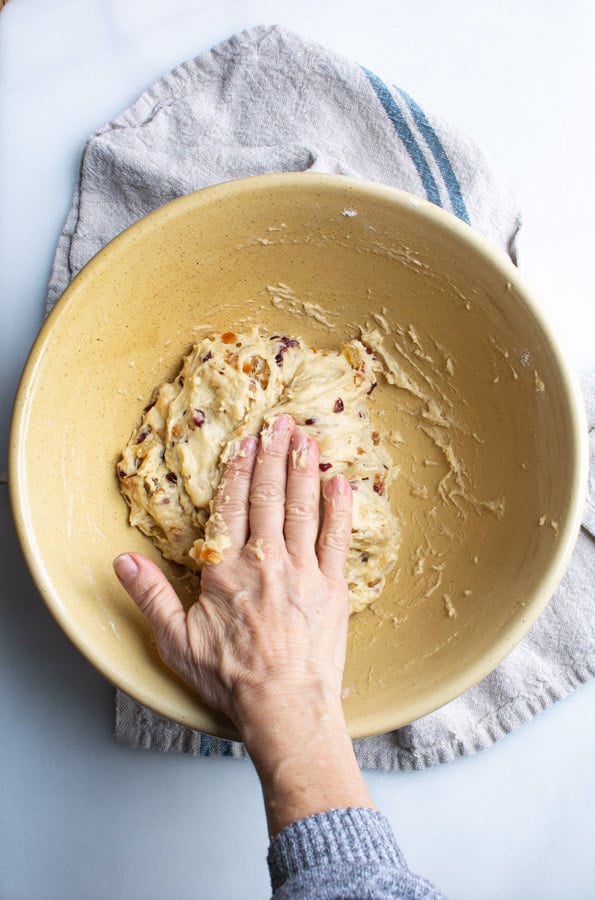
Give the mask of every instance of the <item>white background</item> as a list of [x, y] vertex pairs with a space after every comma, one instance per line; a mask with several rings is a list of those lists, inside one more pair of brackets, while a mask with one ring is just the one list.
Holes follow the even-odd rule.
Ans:
[[[49, 268], [70, 200], [84, 143], [93, 130], [119, 113], [162, 73], [240, 30], [259, 24], [283, 24], [353, 59], [408, 91], [422, 106], [472, 133], [509, 175], [524, 212], [520, 263], [576, 368], [595, 367], [594, 191], [594, 8], [591, 0], [443, 0], [340, 2], [266, 0], [11, 0], [0, 14], [0, 469], [5, 470], [9, 416], [19, 375], [40, 323]], [[0, 485], [1, 528], [0, 555], [0, 899], [5, 900], [155, 900], [168, 897], [257, 898], [269, 894], [265, 859], [267, 839], [258, 783], [249, 762], [196, 759], [123, 749], [112, 740], [113, 691], [66, 640], [41, 603], [17, 548], [4, 485]], [[430, 771], [406, 774], [365, 773], [374, 798], [390, 819], [410, 866], [434, 880], [452, 900], [546, 900], [595, 898], [595, 769], [593, 765], [595, 685], [589, 684], [486, 752]]]

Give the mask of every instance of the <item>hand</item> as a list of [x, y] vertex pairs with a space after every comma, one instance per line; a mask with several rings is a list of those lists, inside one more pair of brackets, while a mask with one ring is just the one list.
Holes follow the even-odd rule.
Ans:
[[352, 495], [349, 483], [341, 475], [330, 480], [324, 488], [322, 524], [319, 520], [320, 500], [319, 452], [315, 441], [296, 429], [292, 418], [280, 416], [260, 439], [244, 438], [238, 455], [226, 466], [211, 514], [220, 517], [231, 542], [219, 564], [203, 567], [199, 599], [187, 613], [160, 569], [140, 554], [127, 554], [114, 561], [115, 570], [126, 590], [151, 622], [163, 661], [195, 688], [209, 705], [229, 716], [237, 725], [261, 779], [269, 829], [272, 836], [294, 820], [333, 808], [373, 805], [358, 766], [344, 720], [340, 697], [348, 619], [348, 592], [343, 573], [350, 536]]
[[256, 710], [307, 701], [306, 694], [312, 693], [311, 702], [338, 703], [344, 664], [348, 615], [348, 592], [343, 573], [351, 528], [351, 487], [342, 476], [335, 477], [325, 484], [322, 524], [319, 532], [320, 482], [318, 446], [308, 434], [296, 430], [292, 418], [281, 415], [263, 434], [263, 439], [245, 438], [238, 454], [226, 467], [211, 515], [220, 517], [231, 541], [220, 563], [203, 567], [199, 600], [186, 614], [177, 595], [157, 566], [137, 553], [116, 559], [115, 570], [128, 592], [153, 625], [159, 652], [168, 666], [194, 687], [208, 705], [233, 719], [241, 732]]

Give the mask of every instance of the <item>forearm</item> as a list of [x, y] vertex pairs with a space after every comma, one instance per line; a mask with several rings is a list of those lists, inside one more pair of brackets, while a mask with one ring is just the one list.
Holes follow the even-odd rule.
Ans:
[[289, 699], [280, 707], [278, 702], [268, 705], [264, 702], [243, 728], [243, 737], [260, 778], [270, 835], [273, 837], [292, 822], [327, 810], [352, 807], [375, 808], [356, 760], [339, 700], [327, 704], [322, 693], [318, 697], [308, 696], [308, 708], [304, 710], [303, 701]]

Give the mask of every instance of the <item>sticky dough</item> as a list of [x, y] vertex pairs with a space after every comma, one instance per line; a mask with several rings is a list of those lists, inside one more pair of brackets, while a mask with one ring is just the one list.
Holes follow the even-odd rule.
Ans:
[[336, 351], [311, 349], [301, 338], [268, 334], [257, 328], [245, 333], [210, 333], [198, 341], [184, 361], [176, 379], [157, 388], [117, 465], [122, 493], [129, 504], [129, 522], [151, 537], [164, 556], [197, 573], [206, 564], [219, 562], [230, 542], [222, 515], [211, 511], [224, 464], [237, 453], [240, 437], [260, 434], [263, 427], [283, 412], [292, 416], [300, 428], [314, 436], [319, 444], [322, 483], [337, 473], [345, 475], [353, 489], [352, 533], [346, 569], [352, 613], [363, 609], [381, 594], [387, 577], [395, 565], [398, 546], [398, 526], [389, 504], [391, 461], [369, 416], [373, 390], [383, 367], [373, 352], [358, 340], [348, 341]]

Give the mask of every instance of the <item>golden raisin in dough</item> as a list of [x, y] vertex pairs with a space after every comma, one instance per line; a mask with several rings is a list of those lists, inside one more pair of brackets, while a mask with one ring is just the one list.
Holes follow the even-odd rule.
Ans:
[[239, 440], [248, 434], [259, 435], [263, 425], [283, 413], [291, 415], [299, 427], [311, 433], [319, 443], [321, 481], [342, 473], [352, 484], [354, 504], [351, 541], [346, 568], [352, 612], [363, 609], [382, 593], [386, 577], [395, 564], [398, 545], [398, 528], [388, 500], [392, 464], [370, 419], [369, 402], [382, 367], [375, 355], [358, 340], [345, 342], [339, 350], [314, 350], [297, 336], [271, 335], [256, 327], [246, 333], [210, 333], [195, 344], [174, 381], [157, 387], [117, 466], [122, 492], [130, 507], [129, 521], [154, 541], [164, 556], [198, 573], [203, 565], [218, 563], [229, 541], [221, 515], [211, 515], [211, 505], [225, 462], [237, 453]]

